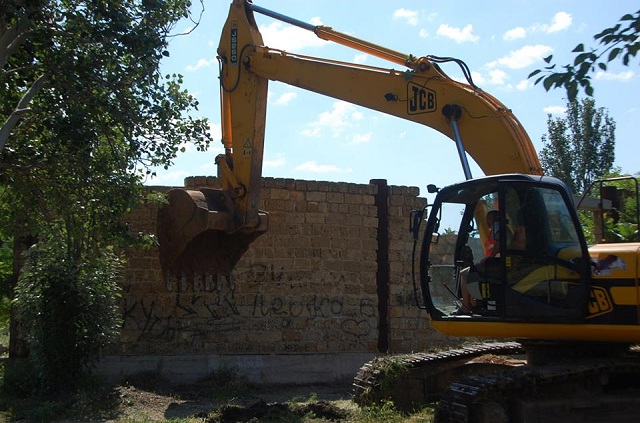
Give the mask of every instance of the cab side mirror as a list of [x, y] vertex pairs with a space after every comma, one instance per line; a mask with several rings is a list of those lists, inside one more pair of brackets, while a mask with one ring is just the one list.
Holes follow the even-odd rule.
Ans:
[[424, 216], [424, 208], [419, 210], [412, 210], [410, 213], [410, 219], [409, 230], [412, 234], [414, 240], [417, 240], [419, 236], [419, 228]]

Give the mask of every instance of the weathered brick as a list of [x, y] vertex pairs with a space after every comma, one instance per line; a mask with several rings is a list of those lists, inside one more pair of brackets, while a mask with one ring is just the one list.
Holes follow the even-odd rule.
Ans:
[[[377, 240], [378, 212], [375, 204], [376, 185], [270, 178], [263, 178], [263, 189], [259, 206], [270, 213], [270, 230], [255, 241], [233, 270], [230, 279], [203, 275], [181, 279], [164, 280], [160, 267], [157, 249], [130, 251], [123, 289], [122, 305], [124, 324], [120, 342], [111, 350], [127, 354], [159, 354], [348, 352], [377, 351]], [[391, 192], [389, 218], [391, 279], [390, 283], [389, 324], [391, 347], [397, 351], [413, 351], [450, 340], [430, 329], [428, 315], [414, 306], [412, 298], [410, 254], [413, 242], [407, 228], [408, 210], [427, 201], [418, 197], [419, 188], [389, 186]], [[148, 204], [135, 209], [126, 219], [133, 230], [155, 231], [157, 210], [156, 205]], [[205, 186], [218, 188], [220, 181], [214, 177], [188, 177], [184, 184], [192, 189]], [[443, 240], [441, 257], [445, 257], [452, 245]], [[164, 192], [171, 187], [157, 187]]]
[[270, 198], [274, 200], [289, 200], [291, 197], [291, 191], [287, 190], [287, 189], [282, 188], [280, 189], [272, 189], [270, 193]]
[[345, 197], [343, 193], [339, 193], [329, 192], [326, 197], [328, 203], [344, 203], [344, 199]]
[[327, 192], [313, 191], [312, 192], [308, 192], [306, 193], [306, 197], [307, 201], [314, 202], [326, 202], [327, 198]]

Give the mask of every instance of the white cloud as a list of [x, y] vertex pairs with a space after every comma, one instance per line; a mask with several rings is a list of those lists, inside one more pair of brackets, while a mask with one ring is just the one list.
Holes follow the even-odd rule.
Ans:
[[503, 36], [504, 41], [510, 41], [518, 39], [521, 39], [526, 37], [526, 29], [522, 27], [517, 27], [507, 31]]
[[203, 59], [205, 58], [198, 60], [198, 62], [194, 65], [190, 65], [186, 66], [185, 70], [190, 71], [196, 71], [202, 68], [204, 68], [208, 67], [217, 62], [215, 58], [209, 59]]
[[474, 83], [475, 84], [479, 86], [485, 84], [486, 82], [486, 80], [483, 75], [476, 71], [472, 71], [471, 74], [472, 79]]
[[450, 26], [446, 24], [441, 24], [437, 30], [436, 34], [442, 37], [451, 39], [458, 43], [467, 42], [475, 42], [479, 40], [479, 36], [473, 34], [473, 26], [470, 24], [467, 25], [462, 29]]
[[366, 143], [370, 142], [373, 133], [369, 132], [368, 133], [360, 134], [355, 134], [352, 138], [352, 142], [355, 144], [359, 144]]
[[420, 37], [422, 38], [426, 38], [430, 35], [429, 34], [425, 29], [420, 29], [419, 34]]
[[566, 107], [564, 106], [548, 106], [543, 108], [544, 112], [548, 114], [563, 115], [566, 113]]
[[509, 78], [506, 72], [503, 71], [498, 69], [494, 69], [489, 72], [490, 79], [490, 83], [494, 85], [505, 85], [506, 82]]
[[314, 161], [309, 161], [295, 167], [295, 170], [307, 171], [315, 173], [350, 173], [352, 170], [349, 168], [344, 169], [339, 167], [335, 165], [321, 165]]
[[409, 25], [416, 26], [418, 23], [418, 12], [402, 8], [401, 9], [397, 9], [394, 13], [393, 17], [397, 19], [402, 19], [406, 20]]
[[553, 33], [565, 30], [571, 26], [572, 22], [572, 18], [571, 14], [564, 12], [557, 12], [552, 19], [551, 24], [536, 24], [532, 26], [531, 31], [540, 31], [546, 33]]
[[546, 28], [546, 32], [551, 33], [558, 32], [566, 29], [571, 26], [572, 22], [572, 15], [565, 12], [559, 12], [554, 15], [552, 20], [552, 24]]
[[358, 111], [354, 111], [350, 114], [350, 118], [354, 121], [360, 121], [364, 119], [364, 115], [362, 112]]
[[516, 85], [516, 89], [520, 91], [523, 91], [533, 87], [533, 82], [529, 80], [522, 80]]
[[489, 67], [494, 67], [497, 65], [504, 65], [511, 69], [520, 69], [529, 66], [547, 56], [553, 52], [553, 48], [545, 45], [527, 45], [517, 50], [511, 51], [508, 55], [488, 64]]
[[365, 53], [359, 53], [355, 55], [353, 62], [357, 64], [361, 64], [365, 63], [368, 57], [369, 56]]
[[625, 82], [630, 80], [634, 77], [634, 72], [630, 70], [624, 71], [619, 73], [615, 73], [598, 71], [595, 75], [595, 79], [600, 80], [616, 81]]
[[353, 122], [362, 120], [365, 116], [354, 105], [344, 101], [338, 101], [333, 103], [331, 111], [321, 113], [316, 121], [309, 124], [309, 128], [303, 131], [303, 135], [310, 137], [319, 137], [323, 129], [331, 129], [333, 133], [332, 137], [338, 137], [345, 128], [353, 126]]
[[292, 91], [283, 94], [278, 97], [275, 102], [276, 105], [288, 105], [291, 101], [297, 97], [296, 93]]
[[[508, 73], [500, 69], [491, 69], [484, 73], [485, 74], [475, 71], [471, 71], [471, 77], [474, 84], [480, 87], [488, 85], [501, 86], [512, 90], [513, 86], [508, 82], [510, 78]], [[457, 81], [466, 84], [469, 82], [463, 77], [459, 78], [453, 78]]]
[[319, 126], [315, 126], [311, 123], [311, 127], [302, 131], [302, 135], [308, 138], [312, 138], [319, 137], [321, 133], [321, 127]]
[[[265, 45], [275, 48], [288, 51], [295, 51], [307, 47], [313, 47], [322, 46], [329, 42], [319, 38], [312, 32], [290, 25], [286, 25], [281, 22], [273, 22], [268, 25], [262, 25], [259, 29], [262, 35], [263, 39]], [[311, 20], [314, 21], [313, 25], [318, 25], [318, 17]]]

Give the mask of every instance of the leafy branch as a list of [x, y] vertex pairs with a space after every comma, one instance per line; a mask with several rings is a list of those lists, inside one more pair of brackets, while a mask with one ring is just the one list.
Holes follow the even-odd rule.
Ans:
[[578, 45], [571, 51], [576, 54], [573, 64], [562, 65], [562, 70], [556, 69], [557, 64], [552, 64], [553, 54], [543, 59], [549, 66], [535, 70], [529, 74], [528, 79], [536, 77], [535, 84], [542, 83], [546, 91], [557, 88], [564, 88], [570, 102], [575, 100], [581, 87], [588, 96], [593, 96], [594, 90], [591, 84], [591, 74], [598, 70], [607, 71], [609, 63], [620, 60], [624, 66], [629, 66], [630, 61], [634, 58], [640, 49], [640, 41], [638, 37], [640, 30], [640, 10], [632, 14], [625, 14], [615, 26], [608, 28], [597, 34], [592, 38], [599, 43], [598, 47], [586, 51], [583, 43]]

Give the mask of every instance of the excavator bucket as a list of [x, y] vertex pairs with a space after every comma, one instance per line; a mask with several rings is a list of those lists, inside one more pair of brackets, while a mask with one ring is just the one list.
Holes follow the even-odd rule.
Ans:
[[159, 241], [160, 258], [164, 277], [190, 277], [196, 275], [204, 277], [212, 276], [216, 281], [221, 275], [229, 279], [234, 267], [255, 239], [267, 230], [269, 215], [265, 212], [257, 212], [259, 225], [251, 228], [243, 227], [243, 217], [238, 214], [227, 192], [219, 189], [205, 188], [198, 190], [174, 189], [168, 192], [168, 203], [158, 211], [157, 233]]

